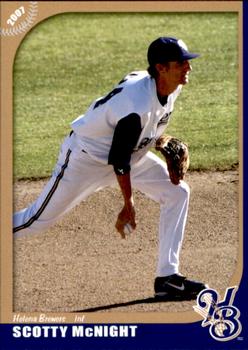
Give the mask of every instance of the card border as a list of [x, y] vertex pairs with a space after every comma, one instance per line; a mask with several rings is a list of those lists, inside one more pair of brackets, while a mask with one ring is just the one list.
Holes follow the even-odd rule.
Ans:
[[[1, 310], [0, 319], [1, 323], [12, 323], [14, 313], [12, 309], [13, 301], [13, 262], [12, 219], [12, 209], [13, 149], [12, 145], [13, 141], [13, 118], [5, 116], [13, 116], [13, 74], [13, 65], [16, 51], [27, 33], [15, 36], [1, 37], [1, 126], [0, 133], [1, 161], [0, 188], [1, 192], [0, 205], [1, 220], [0, 225], [1, 238], [0, 242], [1, 256], [1, 273], [0, 302]], [[241, 280], [243, 265], [243, 168], [242, 160], [243, 156], [243, 119], [243, 48], [242, 37], [243, 32], [242, 1], [144, 1], [135, 2], [131, 1], [96, 1], [92, 2], [88, 1], [83, 2], [69, 1], [53, 3], [38, 1], [38, 15], [31, 29], [45, 19], [57, 14], [69, 12], [166, 12], [237, 12], [239, 23], [239, 138], [239, 156], [240, 160], [239, 175], [239, 210], [240, 216], [239, 221], [240, 225], [239, 240], [239, 257], [235, 272], [231, 279], [230, 284], [235, 285], [239, 284]], [[151, 312], [141, 313], [128, 313], [122, 312], [87, 314], [85, 323], [99, 322], [144, 323], [189, 323], [202, 320], [194, 311], [179, 313], [156, 313]], [[49, 313], [50, 316], [66, 316], [67, 323], [73, 323], [76, 313]], [[1, 23], [3, 23], [7, 1], [2, 1], [1, 6]], [[22, 315], [37, 316], [41, 313], [18, 313]], [[23, 5], [28, 5], [28, 1], [22, 1]], [[11, 2], [17, 5], [21, 2]]]

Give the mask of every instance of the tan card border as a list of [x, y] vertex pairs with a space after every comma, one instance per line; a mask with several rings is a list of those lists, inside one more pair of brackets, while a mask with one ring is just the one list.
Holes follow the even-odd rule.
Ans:
[[[12, 130], [13, 124], [12, 89], [13, 79], [12, 75], [15, 53], [28, 31], [15, 35], [1, 35], [1, 98], [0, 143], [1, 156], [0, 163], [1, 170], [0, 175], [0, 234], [1, 271], [0, 278], [0, 323], [12, 323], [14, 314], [12, 310], [13, 300], [13, 269], [12, 213], [12, 181], [13, 143]], [[243, 47], [242, 43], [243, 35], [242, 29], [243, 25], [242, 1], [92, 1], [66, 1], [52, 2], [38, 1], [38, 11], [35, 19], [29, 30], [43, 20], [54, 15], [67, 12], [194, 12], [237, 12], [239, 16], [239, 113], [239, 155], [240, 159], [239, 178], [240, 182], [239, 195], [239, 222], [240, 226], [239, 233], [239, 254], [236, 270], [231, 280], [231, 286], [239, 284], [242, 276], [243, 258], [243, 229], [242, 225], [243, 219], [242, 212], [243, 208], [242, 147], [242, 135], [243, 125], [242, 120], [243, 112], [242, 107], [243, 96], [242, 92], [243, 80], [243, 66], [242, 55]], [[201, 320], [199, 314], [193, 312], [161, 313], [127, 313], [123, 312], [103, 313], [84, 313], [84, 323], [174, 323], [193, 322]], [[9, 6], [17, 8], [21, 5], [28, 6], [28, 1], [17, 1], [13, 2], [1, 1], [1, 29], [9, 15]], [[59, 317], [64, 321], [56, 323], [75, 323], [75, 316], [82, 316], [82, 314], [68, 313], [47, 313], [47, 317]], [[17, 313], [22, 317], [39, 317], [41, 313]]]

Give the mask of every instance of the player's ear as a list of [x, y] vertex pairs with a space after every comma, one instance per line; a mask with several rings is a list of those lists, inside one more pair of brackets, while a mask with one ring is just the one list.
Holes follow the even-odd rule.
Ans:
[[168, 65], [166, 64], [157, 63], [155, 66], [159, 74], [163, 73], [168, 71]]

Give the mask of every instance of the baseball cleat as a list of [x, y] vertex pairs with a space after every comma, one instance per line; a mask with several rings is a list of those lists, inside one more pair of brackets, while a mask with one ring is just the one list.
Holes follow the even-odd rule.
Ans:
[[154, 285], [155, 293], [154, 297], [158, 299], [179, 300], [189, 300], [196, 299], [198, 294], [209, 286], [201, 282], [190, 280], [183, 276], [179, 274], [174, 274], [169, 276], [163, 277], [156, 277]]

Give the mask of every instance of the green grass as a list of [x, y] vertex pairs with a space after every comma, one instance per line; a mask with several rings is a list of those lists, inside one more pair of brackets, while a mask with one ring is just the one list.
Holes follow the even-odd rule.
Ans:
[[238, 17], [236, 13], [112, 13], [69, 13], [48, 18], [30, 31], [24, 39], [17, 52], [13, 71], [14, 79], [14, 179], [49, 176], [54, 165], [62, 139], [70, 130], [70, 122], [85, 111], [93, 99], [105, 94], [125, 75], [133, 70], [143, 70], [147, 68], [146, 54], [149, 43], [160, 35], [170, 35], [182, 38], [192, 51], [199, 52], [201, 57], [192, 61], [193, 70], [189, 82], [176, 102], [173, 116], [166, 133], [180, 137], [189, 143], [191, 155], [191, 169], [228, 169], [238, 162], [238, 79], [237, 75], [238, 59]]

